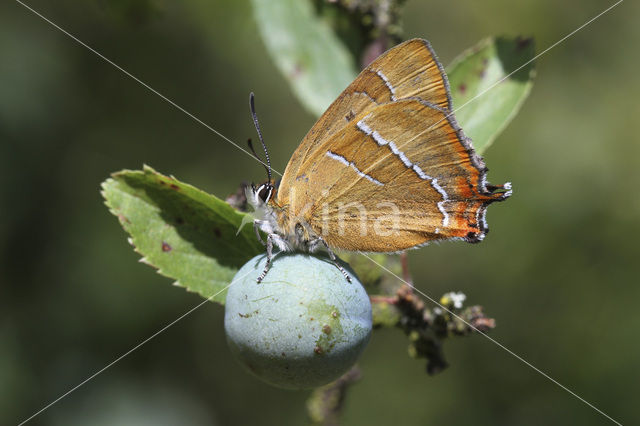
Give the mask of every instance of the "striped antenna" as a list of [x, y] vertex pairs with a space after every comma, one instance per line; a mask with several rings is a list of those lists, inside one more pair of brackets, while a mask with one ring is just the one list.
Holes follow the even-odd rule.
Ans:
[[[272, 181], [271, 166], [268, 151], [261, 132], [257, 116], [255, 109], [254, 100], [254, 94], [252, 91], [250, 94], [250, 106], [251, 112], [255, 127], [257, 131], [259, 138], [264, 150], [266, 158], [267, 166], [268, 181], [270, 182]], [[253, 151], [253, 148], [250, 140], [249, 143], [250, 147]]]

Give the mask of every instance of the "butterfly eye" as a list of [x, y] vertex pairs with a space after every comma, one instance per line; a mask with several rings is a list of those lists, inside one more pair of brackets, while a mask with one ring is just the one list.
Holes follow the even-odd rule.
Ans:
[[270, 199], [272, 195], [273, 190], [273, 186], [270, 184], [263, 184], [258, 187], [257, 192], [259, 198], [265, 203], [267, 203]]

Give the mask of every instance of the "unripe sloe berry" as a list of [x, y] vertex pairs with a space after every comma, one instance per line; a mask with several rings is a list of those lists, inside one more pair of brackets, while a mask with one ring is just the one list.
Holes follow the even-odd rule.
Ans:
[[372, 328], [372, 313], [369, 297], [354, 273], [344, 264], [352, 279], [350, 283], [326, 256], [297, 253], [280, 253], [274, 257], [271, 268], [262, 282], [257, 284], [256, 279], [263, 271], [266, 260], [266, 255], [255, 256], [240, 269], [228, 291], [225, 307], [225, 330], [231, 350], [248, 370], [261, 379], [275, 386], [292, 389], [313, 388], [333, 381], [351, 368], [369, 341]]

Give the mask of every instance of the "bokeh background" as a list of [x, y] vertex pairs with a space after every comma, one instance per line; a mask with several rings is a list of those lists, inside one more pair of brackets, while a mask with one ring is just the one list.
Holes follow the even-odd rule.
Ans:
[[[104, 207], [98, 186], [111, 172], [147, 164], [224, 198], [243, 180], [262, 180], [264, 169], [247, 156], [18, 4], [9, 0], [0, 7], [0, 424], [19, 423], [202, 301], [139, 263], [116, 219]], [[516, 194], [506, 203], [490, 207], [491, 235], [480, 245], [453, 243], [430, 246], [410, 253], [417, 286], [434, 298], [451, 289], [465, 292], [470, 304], [481, 304], [498, 325], [491, 336], [623, 424], [640, 422], [637, 398], [640, 393], [638, 241], [640, 234], [640, 146], [638, 142], [640, 6], [628, 0], [540, 58], [535, 86], [519, 115], [485, 155], [492, 182], [513, 181]], [[281, 170], [315, 118], [303, 110], [264, 50], [248, 1], [160, 0], [60, 1], [30, 0], [29, 5], [239, 144], [255, 134], [248, 110], [248, 92], [255, 91], [263, 131], [270, 145], [274, 167]], [[247, 375], [230, 355], [223, 335], [223, 307], [208, 303], [33, 419], [31, 425], [305, 424], [305, 393], [277, 390]], [[385, 424], [518, 425], [608, 424], [607, 419], [480, 335], [447, 342], [445, 349], [451, 368], [432, 378], [424, 374], [424, 362], [407, 358], [405, 337], [396, 329], [377, 331], [361, 361], [364, 379], [350, 390], [344, 412], [345, 425]], [[404, 12], [405, 36], [429, 38], [444, 64], [485, 36], [503, 34], [534, 35], [539, 50], [548, 47], [614, 2], [590, 0], [505, 2], [496, 0], [409, 1]]]

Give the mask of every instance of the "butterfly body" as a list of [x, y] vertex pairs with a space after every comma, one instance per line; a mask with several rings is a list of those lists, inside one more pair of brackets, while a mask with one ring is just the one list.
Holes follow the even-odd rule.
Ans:
[[324, 246], [333, 257], [331, 249], [367, 252], [396, 252], [426, 244], [432, 241], [458, 239], [470, 242], [480, 242], [488, 230], [485, 218], [486, 208], [491, 202], [504, 200], [511, 194], [510, 185], [489, 186], [486, 181], [486, 167], [454, 119], [446, 76], [427, 40], [413, 39], [392, 48], [374, 61], [338, 97], [306, 135], [289, 162], [277, 191], [271, 183], [264, 184], [247, 195], [259, 214], [254, 226], [268, 234], [267, 247], [275, 245], [282, 250], [315, 251]]

